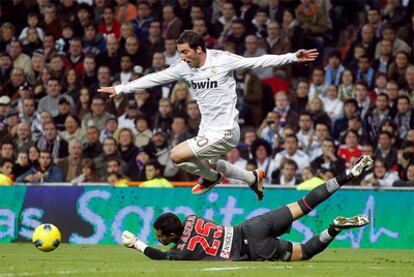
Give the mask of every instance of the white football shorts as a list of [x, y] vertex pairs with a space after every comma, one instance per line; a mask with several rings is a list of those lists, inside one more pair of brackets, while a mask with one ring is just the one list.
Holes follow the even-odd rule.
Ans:
[[240, 137], [240, 129], [238, 125], [234, 129], [228, 130], [214, 131], [210, 130], [204, 131], [200, 130], [197, 136], [193, 138], [187, 140], [187, 141], [195, 156], [201, 160], [209, 160], [209, 162], [214, 164], [219, 159], [225, 154], [235, 147], [239, 143]]

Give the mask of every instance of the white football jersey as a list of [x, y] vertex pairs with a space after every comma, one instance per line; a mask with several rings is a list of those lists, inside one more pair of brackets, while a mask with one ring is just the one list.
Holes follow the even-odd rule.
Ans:
[[198, 103], [202, 118], [200, 125], [200, 130], [228, 130], [232, 129], [237, 125], [238, 119], [238, 112], [236, 108], [236, 85], [233, 75], [233, 71], [240, 68], [248, 68], [252, 69], [264, 67], [271, 67], [280, 66], [298, 61], [297, 57], [294, 53], [290, 53], [282, 55], [265, 55], [258, 57], [246, 58], [224, 51], [207, 49], [207, 57], [204, 65], [199, 68], [192, 68], [184, 61], [180, 60], [173, 64], [168, 68], [162, 71], [147, 75], [137, 80], [116, 86], [115, 87], [116, 93], [129, 93], [156, 86], [177, 80], [186, 80], [192, 88], [191, 92], [193, 97]]

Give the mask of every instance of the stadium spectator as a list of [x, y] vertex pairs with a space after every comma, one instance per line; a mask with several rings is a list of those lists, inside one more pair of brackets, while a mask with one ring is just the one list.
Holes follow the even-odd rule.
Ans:
[[162, 129], [157, 129], [153, 131], [153, 135], [151, 141], [148, 145], [149, 148], [156, 159], [164, 168], [163, 174], [162, 175], [167, 178], [171, 178], [175, 176], [178, 172], [178, 168], [172, 161], [169, 154], [171, 148], [169, 147], [168, 136]]
[[95, 56], [89, 55], [91, 54], [86, 54], [84, 59], [83, 64], [84, 71], [82, 77], [81, 75], [81, 80], [84, 86], [89, 87], [93, 84], [99, 81], [97, 79], [96, 69], [96, 65]]
[[171, 183], [166, 179], [162, 177], [161, 173], [162, 171], [162, 167], [158, 161], [149, 161], [149, 162], [145, 164], [145, 171], [146, 181], [141, 184], [140, 187], [149, 188], [160, 187], [165, 188], [169, 188], [173, 187]]
[[315, 62], [317, 65], [321, 65], [324, 54], [325, 41], [324, 36], [329, 29], [328, 16], [325, 11], [323, 6], [317, 6], [313, 0], [301, 0], [301, 4], [295, 9], [297, 19], [303, 31], [303, 39], [310, 41], [304, 43], [309, 43], [319, 51], [320, 55]]
[[[329, 129], [331, 129], [332, 123], [332, 121], [330, 117], [327, 112], [325, 112], [324, 104], [323, 103], [321, 99], [321, 97], [315, 97], [310, 99], [307, 105], [306, 112], [310, 114], [315, 125], [320, 122], [324, 123], [329, 126]], [[329, 93], [334, 94], [332, 91]]]
[[84, 144], [83, 151], [83, 155], [81, 155], [85, 158], [90, 158], [92, 159], [98, 156], [103, 152], [102, 145], [99, 139], [100, 131], [96, 126], [89, 126], [87, 127], [86, 136], [86, 143]]
[[400, 51], [395, 54], [395, 59], [393, 63], [389, 66], [388, 73], [388, 78], [391, 80], [395, 80], [399, 86], [400, 87], [404, 86], [405, 84], [405, 73], [407, 69], [410, 65], [410, 59], [409, 54], [403, 51]]
[[177, 47], [175, 39], [167, 37], [164, 41], [164, 45], [165, 51], [163, 52], [165, 59], [165, 63], [168, 67], [169, 66], [173, 64], [178, 61], [179, 61], [180, 57], [178, 50], [177, 52]]
[[7, 83], [4, 84], [4, 94], [8, 96], [11, 100], [16, 100], [18, 97], [18, 89], [25, 84], [26, 75], [22, 69], [18, 67], [14, 67], [11, 72], [10, 79]]
[[358, 110], [359, 115], [360, 114], [361, 118], [365, 118], [369, 111], [373, 108], [374, 104], [370, 97], [369, 96], [369, 91], [368, 84], [364, 81], [358, 81], [356, 84], [356, 95], [355, 99], [357, 100]]
[[16, 161], [13, 167], [13, 174], [15, 179], [17, 178], [24, 173], [29, 170], [31, 166], [29, 162], [28, 155], [28, 151], [26, 150], [27, 151], [18, 152]]
[[164, 5], [162, 12], [162, 17], [163, 21], [162, 26], [162, 30], [163, 37], [164, 39], [168, 37], [178, 38], [178, 35], [181, 33], [182, 29], [183, 21], [175, 15], [174, 8], [172, 5]]
[[231, 31], [231, 27], [233, 20], [237, 19], [237, 17], [235, 7], [233, 2], [231, 1], [225, 1], [222, 5], [221, 10], [220, 8], [221, 14], [220, 12], [221, 16], [216, 19], [216, 21], [213, 20], [213, 28], [214, 32], [213, 36], [218, 37], [224, 37], [228, 36]]
[[381, 12], [379, 8], [376, 8], [372, 6], [370, 6], [366, 12], [367, 22], [369, 24], [373, 27], [375, 37], [379, 39], [382, 36], [383, 32], [383, 28], [384, 28], [382, 20]]
[[95, 183], [100, 181], [96, 169], [95, 165], [92, 159], [83, 159], [80, 166], [81, 167], [81, 171], [82, 173], [78, 176], [69, 182], [73, 185], [78, 185], [84, 183]]
[[345, 144], [339, 146], [338, 152], [338, 156], [342, 157], [345, 161], [345, 164], [346, 168], [350, 168], [354, 160], [355, 159], [362, 155], [362, 147], [359, 143], [359, 136], [356, 132], [352, 130], [348, 130], [345, 137]]
[[107, 138], [112, 138], [115, 134], [115, 133], [118, 128], [118, 119], [115, 117], [110, 117], [106, 120], [105, 124], [105, 128], [101, 130], [100, 136], [100, 140], [103, 144], [103, 141]]
[[64, 181], [62, 171], [53, 163], [52, 156], [50, 152], [46, 150], [41, 150], [40, 153], [37, 166], [35, 165], [33, 166], [27, 171], [17, 178], [16, 177], [16, 182], [20, 182], [37, 183], [52, 182], [57, 184]]
[[152, 132], [150, 128], [149, 122], [147, 118], [143, 116], [137, 116], [135, 119], [135, 129], [133, 130], [135, 133], [135, 145], [138, 147], [142, 147], [147, 145], [150, 141], [152, 136]]
[[[61, 34], [59, 39], [57, 39], [55, 44], [56, 50], [60, 53], [65, 54], [65, 52], [68, 56], [68, 51], [70, 47], [70, 42], [72, 38], [74, 38], [75, 33], [74, 30], [73, 25], [69, 22], [64, 22], [62, 25], [62, 34]], [[75, 47], [78, 48], [78, 45]]]
[[18, 68], [23, 69], [24, 73], [27, 74], [30, 72], [31, 68], [31, 58], [23, 52], [23, 48], [22, 43], [18, 40], [12, 40], [10, 44], [10, 48], [9, 53], [13, 61], [13, 64], [14, 68]]
[[294, 51], [303, 48], [304, 43], [303, 36], [303, 30], [300, 25], [299, 21], [296, 18], [296, 14], [294, 10], [289, 9], [285, 9], [283, 13], [281, 27], [281, 29], [285, 36], [287, 36], [291, 43], [292, 47], [292, 51]]
[[129, 1], [125, 0], [117, 0], [117, 4], [116, 8], [115, 17], [121, 24], [125, 22], [127, 22], [137, 17], [138, 13], [137, 11], [137, 7], [133, 4], [129, 3]]
[[320, 97], [321, 101], [322, 99], [324, 109], [326, 113], [327, 113], [331, 120], [331, 126], [338, 119], [342, 117], [343, 113], [343, 102], [338, 98], [338, 94], [337, 87], [334, 85], [329, 85], [326, 92], [326, 97]]
[[48, 63], [50, 62], [51, 58], [52, 57], [56, 55], [57, 53], [55, 46], [55, 39], [53, 35], [51, 34], [46, 33], [43, 40], [43, 54], [45, 58], [45, 62]]
[[[216, 38], [211, 35], [213, 33], [208, 30], [208, 26], [206, 20], [204, 19], [196, 19], [194, 20], [193, 21], [193, 26], [192, 30], [201, 36], [202, 36], [205, 42], [206, 47], [210, 48], [215, 49], [219, 48], [218, 43]], [[195, 5], [191, 8], [194, 9]]]
[[414, 109], [412, 105], [408, 96], [409, 95], [400, 95], [399, 97], [398, 95], [397, 106], [397, 112], [394, 118], [394, 120], [398, 127], [398, 133], [401, 139], [405, 139], [408, 135], [409, 130], [414, 128]]
[[329, 85], [325, 83], [325, 71], [323, 67], [315, 67], [312, 72], [312, 78], [311, 83], [309, 89], [309, 97], [310, 99], [321, 96], [325, 96], [325, 92], [328, 86]]
[[84, 116], [82, 122], [81, 127], [82, 125], [82, 130], [85, 134], [88, 127], [93, 126], [97, 127], [98, 131], [104, 129], [106, 120], [112, 115], [105, 111], [105, 104], [104, 100], [101, 96], [97, 95], [92, 100], [91, 108], [91, 112], [90, 112]]
[[150, 99], [150, 94], [149, 90], [144, 89], [146, 90], [140, 90], [136, 92], [134, 96], [139, 108], [141, 115], [146, 116], [144, 117], [150, 118], [154, 116], [154, 111], [158, 110], [157, 109], [157, 105], [151, 97]]
[[387, 74], [390, 65], [393, 61], [392, 50], [392, 42], [384, 39], [377, 44], [378, 54], [376, 58], [372, 63], [372, 67], [375, 72], [381, 72]]
[[[110, 160], [114, 159], [121, 160], [121, 156], [118, 150], [117, 149], [118, 144], [116, 140], [111, 137], [107, 137], [102, 143], [102, 149], [103, 149], [102, 153], [95, 157], [93, 157], [94, 165], [95, 163], [96, 170], [99, 176], [105, 176], [107, 162]], [[121, 166], [124, 167], [125, 165], [126, 164], [121, 162]]]
[[6, 22], [2, 24], [0, 30], [1, 32], [0, 37], [1, 35], [0, 42], [0, 51], [2, 52], [8, 50], [12, 41], [15, 39], [15, 27], [12, 23], [8, 22]]
[[0, 125], [0, 142], [11, 141], [14, 136], [15, 138], [16, 132], [16, 127], [19, 123], [19, 114], [17, 110], [13, 108], [10, 108], [5, 114], [5, 118], [1, 124]]
[[287, 186], [295, 186], [299, 184], [300, 182], [299, 178], [295, 177], [297, 176], [298, 165], [294, 160], [290, 159], [283, 159], [282, 164], [281, 162], [280, 170], [278, 169], [272, 172], [272, 179], [271, 183], [273, 184]]
[[109, 180], [109, 176], [112, 174], [119, 174], [122, 178], [122, 168], [120, 159], [112, 158], [108, 160], [106, 164], [106, 171], [104, 175], [100, 175], [104, 177], [103, 178], [102, 180], [105, 182], [106, 181], [112, 185], [118, 180], [115, 180], [115, 182], [110, 182]]
[[61, 137], [68, 142], [75, 140], [83, 141], [84, 140], [84, 136], [82, 133], [80, 126], [80, 122], [79, 118], [71, 114], [68, 114], [65, 119], [64, 124], [64, 129], [60, 134]]
[[37, 142], [37, 147], [42, 151], [49, 151], [53, 159], [57, 160], [68, 156], [68, 144], [65, 140], [61, 138], [58, 132], [56, 125], [53, 121], [49, 121], [44, 124], [43, 129], [44, 133]]
[[135, 99], [132, 99], [128, 101], [128, 102], [125, 113], [119, 117], [118, 118], [118, 128], [128, 128], [134, 131], [135, 127], [135, 119], [138, 114], [139, 114], [138, 107], [137, 103], [136, 103]]
[[307, 152], [309, 147], [312, 142], [314, 131], [312, 118], [310, 114], [306, 112], [300, 114], [299, 119], [299, 130], [296, 134], [297, 137], [299, 142], [299, 146], [303, 151]]
[[91, 111], [90, 106], [91, 108], [92, 98], [90, 91], [87, 87], [83, 87], [80, 89], [79, 96], [79, 100], [77, 104], [77, 106], [75, 110], [79, 118], [79, 120], [82, 120], [86, 114], [90, 113]]
[[106, 5], [103, 9], [102, 18], [102, 22], [98, 25], [98, 29], [101, 34], [103, 34], [106, 39], [112, 36], [119, 40], [120, 34], [121, 23], [115, 18], [115, 11], [114, 7], [110, 5]]
[[368, 131], [366, 127], [365, 127], [361, 118], [356, 114], [348, 118], [347, 127], [347, 129], [341, 132], [339, 136], [338, 140], [340, 144], [344, 144], [345, 140], [348, 130], [351, 130], [357, 133], [359, 136], [358, 142], [362, 145], [362, 144], [371, 142], [368, 135]]
[[6, 52], [1, 52], [0, 55], [0, 85], [3, 85], [7, 83], [10, 79], [11, 72], [13, 68], [13, 66], [12, 57]]
[[328, 63], [325, 67], [325, 83], [337, 86], [340, 84], [341, 78], [342, 73], [345, 69], [341, 62], [341, 55], [339, 51], [335, 50], [329, 54], [328, 59]]
[[154, 19], [151, 15], [152, 9], [151, 4], [147, 1], [143, 0], [145, 1], [139, 1], [138, 5], [137, 6], [137, 15], [136, 17], [131, 19], [130, 22], [134, 27], [136, 35], [140, 40], [148, 37], [149, 28], [151, 23]]
[[365, 127], [368, 131], [368, 134], [371, 141], [374, 141], [377, 136], [380, 127], [383, 122], [391, 118], [390, 114], [390, 110], [388, 102], [389, 100], [388, 95], [384, 93], [382, 93], [377, 96], [375, 103], [375, 106], [367, 115], [365, 119]]
[[375, 160], [374, 165], [373, 172], [369, 174], [367, 174], [361, 182], [362, 187], [363, 186], [371, 186], [390, 187], [392, 186], [394, 182], [399, 180], [399, 178], [397, 172], [390, 170], [384, 160], [378, 158], [376, 159]]
[[188, 132], [187, 128], [186, 117], [182, 114], [176, 114], [173, 118], [173, 120], [171, 126], [171, 130], [169, 138], [170, 142], [170, 144], [169, 142], [170, 147], [174, 147], [185, 141], [193, 136]]
[[121, 159], [124, 163], [128, 164], [136, 155], [138, 150], [135, 144], [135, 136], [132, 130], [128, 128], [120, 128], [118, 132], [118, 152], [120, 153]]
[[71, 109], [69, 100], [65, 97], [60, 97], [58, 103], [58, 113], [57, 115], [53, 117], [53, 121], [54, 121], [59, 132], [61, 132], [65, 130], [65, 122], [67, 117], [70, 113], [70, 111]]
[[356, 81], [365, 81], [367, 84], [369, 89], [373, 86], [374, 82], [374, 77], [375, 73], [373, 68], [371, 66], [370, 61], [368, 56], [364, 55], [363, 55], [359, 57], [358, 62], [358, 68], [356, 72]]
[[9, 158], [14, 160], [15, 158], [15, 147], [13, 142], [11, 141], [6, 141], [1, 144], [0, 153], [0, 157], [3, 158]]
[[[404, 51], [402, 52], [410, 53], [411, 51], [411, 47], [403, 40], [398, 37], [397, 36], [396, 31], [394, 27], [390, 25], [385, 25], [382, 31], [382, 36], [383, 40], [388, 40], [391, 44], [392, 56], [396, 56], [398, 52]], [[380, 46], [381, 45], [377, 44], [375, 54], [375, 58], [379, 58], [380, 56]]]
[[71, 182], [75, 177], [80, 175], [82, 171], [82, 167], [81, 164], [83, 160], [81, 156], [82, 152], [82, 145], [81, 141], [74, 139], [69, 142], [68, 147], [68, 156], [58, 161], [56, 165], [61, 169], [63, 177], [64, 182]]
[[[60, 83], [63, 83], [65, 71], [65, 67], [63, 58], [60, 54], [56, 54], [51, 57], [51, 58], [48, 71], [50, 78], [54, 78], [58, 79]], [[47, 84], [48, 79], [46, 80], [42, 80], [45, 84], [46, 86]]]
[[392, 169], [395, 164], [396, 166], [397, 160], [397, 156], [398, 152], [396, 148], [393, 146], [392, 136], [389, 132], [385, 131], [381, 131], [378, 135], [377, 144], [377, 148], [375, 152], [375, 157], [378, 159], [384, 160], [384, 161], [388, 168]]
[[256, 162], [257, 168], [261, 169], [264, 171], [265, 175], [265, 181], [270, 184], [271, 178], [271, 173], [272, 173], [271, 169], [272, 159], [272, 148], [270, 144], [265, 140], [260, 138], [258, 138], [251, 142], [251, 151], [253, 158]]
[[155, 20], [150, 23], [149, 34], [147, 38], [141, 40], [142, 49], [146, 54], [146, 58], [150, 58], [154, 56], [154, 53], [159, 52], [164, 52], [165, 50], [165, 41], [168, 39], [173, 39], [175, 42], [175, 38], [169, 37], [167, 37], [163, 38], [162, 33], [162, 25], [160, 21]]
[[22, 122], [17, 125], [17, 130], [16, 135], [17, 135], [14, 140], [14, 143], [18, 152], [26, 152], [34, 143], [31, 138], [31, 133], [30, 126], [27, 122]]
[[386, 74], [381, 72], [377, 72], [375, 76], [375, 79], [374, 88], [370, 93], [370, 95], [371, 99], [376, 100], [377, 96], [382, 93], [386, 93], [386, 85], [388, 81], [387, 78]]
[[174, 114], [181, 114], [186, 112], [186, 108], [188, 103], [191, 101], [191, 97], [187, 83], [183, 82], [177, 82], [174, 86], [172, 90], [170, 98], [173, 111]]
[[317, 157], [323, 154], [322, 148], [322, 144], [325, 139], [330, 137], [330, 129], [329, 125], [323, 122], [319, 122], [315, 124], [314, 123], [315, 129], [315, 133], [312, 139], [312, 141], [308, 149], [307, 154], [309, 156], [310, 160], [311, 161], [315, 159]]
[[191, 100], [191, 101], [187, 103], [186, 112], [188, 118], [187, 119], [189, 130], [189, 132], [193, 134], [194, 135], [198, 135], [199, 125], [201, 121], [201, 116], [197, 102], [195, 100]]
[[139, 147], [135, 159], [132, 159], [127, 165], [124, 172], [127, 177], [132, 181], [142, 181], [146, 180], [145, 171], [145, 165], [153, 158], [152, 154], [148, 148], [149, 147]]
[[414, 185], [414, 164], [410, 164], [407, 169], [407, 176], [405, 180], [398, 180], [394, 181], [393, 186], [396, 187], [413, 187]]
[[158, 105], [158, 112], [154, 115], [152, 124], [152, 128], [155, 129], [160, 129], [164, 132], [168, 134], [170, 131], [171, 126], [173, 119], [173, 117], [172, 112], [173, 112], [171, 103], [169, 99], [167, 98], [163, 98], [159, 100]]
[[117, 82], [117, 81], [122, 83], [130, 81], [132, 81], [132, 67], [133, 65], [131, 59], [129, 55], [122, 55], [120, 61], [120, 73], [117, 73], [113, 78], [113, 82]]
[[334, 140], [328, 138], [323, 140], [322, 145], [322, 150], [323, 154], [315, 158], [311, 163], [311, 168], [318, 171], [327, 170], [332, 171], [334, 175], [339, 172], [345, 172], [345, 160], [336, 154], [336, 149]]
[[306, 153], [299, 149], [299, 141], [295, 135], [287, 135], [284, 140], [283, 148], [284, 150], [276, 154], [270, 166], [270, 171], [273, 172], [274, 170], [281, 169], [282, 164], [284, 159], [290, 159], [295, 161], [297, 165], [297, 174], [301, 174], [302, 170], [306, 167], [310, 165], [310, 161], [309, 157]]
[[102, 53], [106, 50], [105, 47], [106, 43], [104, 38], [101, 33], [98, 32], [97, 26], [95, 26], [91, 21], [86, 23], [83, 27], [83, 31], [84, 35], [82, 39], [83, 51], [87, 54], [96, 56]]
[[275, 104], [275, 108], [272, 110], [274, 111], [279, 115], [280, 121], [280, 127], [289, 126], [294, 127], [296, 131], [298, 125], [298, 121], [299, 115], [290, 108], [290, 106], [287, 92], [283, 91], [280, 91], [275, 94], [274, 98]]
[[[267, 30], [267, 26], [270, 22], [266, 8], [258, 8], [256, 14], [255, 12], [254, 19], [250, 22], [252, 23], [248, 22], [245, 23], [250, 24], [251, 33], [255, 33], [254, 34], [258, 39], [263, 40], [267, 37], [268, 37]], [[285, 52], [284, 53], [290, 52], [290, 50]]]
[[13, 159], [9, 158], [2, 158], [4, 157], [0, 158], [0, 186], [9, 186], [13, 185], [14, 181], [13, 169], [14, 165]]
[[139, 65], [143, 67], [144, 69], [148, 68], [151, 64], [151, 60], [152, 56], [146, 55], [145, 51], [146, 50], [141, 47], [140, 42], [137, 37], [133, 36], [131, 36], [127, 38], [125, 42], [124, 53], [130, 55], [133, 63], [135, 65]]
[[61, 88], [60, 82], [57, 78], [51, 77], [47, 82], [47, 88], [48, 94], [41, 99], [40, 100], [38, 104], [37, 112], [42, 113], [43, 111], [47, 111], [51, 113], [52, 116], [56, 116], [59, 114], [58, 103], [60, 99], [61, 91], [62, 86]]
[[278, 113], [274, 111], [270, 111], [257, 130], [257, 136], [262, 139], [267, 141], [270, 145], [273, 148], [274, 140], [278, 138], [280, 130], [280, 118]]
[[361, 30], [360, 36], [354, 38], [350, 45], [344, 61], [344, 63], [348, 66], [349, 66], [353, 58], [354, 57], [359, 59], [359, 55], [354, 52], [357, 45], [361, 47], [365, 50], [364, 53], [368, 58], [371, 62], [374, 58], [375, 54], [375, 50], [377, 42], [377, 38], [375, 36], [373, 26], [369, 24], [364, 24]]
[[99, 79], [99, 72], [102, 67], [103, 66], [108, 67], [111, 73], [119, 72], [120, 70], [120, 59], [121, 59], [119, 42], [115, 37], [111, 36], [106, 39], [106, 44], [105, 48], [107, 50], [96, 56], [96, 62], [98, 69], [98, 81], [102, 81], [100, 80]]
[[29, 165], [32, 166], [37, 165], [40, 155], [40, 151], [37, 147], [36, 145], [32, 145], [27, 152], [28, 154]]

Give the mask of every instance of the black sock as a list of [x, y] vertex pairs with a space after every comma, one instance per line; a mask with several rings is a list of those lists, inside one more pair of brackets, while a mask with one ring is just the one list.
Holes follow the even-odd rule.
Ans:
[[314, 237], [309, 240], [304, 244], [301, 244], [302, 248], [302, 255], [304, 260], [307, 260], [311, 258], [315, 255], [321, 252], [326, 249], [328, 245], [332, 242], [335, 237], [340, 231], [335, 230], [333, 227], [329, 227], [329, 228], [325, 230], [317, 236]]
[[352, 175], [346, 175], [345, 173], [335, 178], [329, 180], [325, 183], [313, 189], [303, 198], [298, 201], [299, 206], [300, 206], [304, 214], [307, 214], [319, 204], [327, 199], [336, 191], [343, 185], [349, 182], [353, 178]]

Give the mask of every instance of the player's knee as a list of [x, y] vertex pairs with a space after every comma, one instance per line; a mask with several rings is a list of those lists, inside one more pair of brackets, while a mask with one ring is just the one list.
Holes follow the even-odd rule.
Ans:
[[173, 163], [178, 164], [183, 162], [183, 160], [181, 156], [175, 148], [171, 150], [170, 155], [170, 159], [171, 159]]

